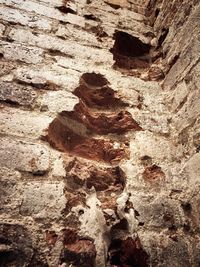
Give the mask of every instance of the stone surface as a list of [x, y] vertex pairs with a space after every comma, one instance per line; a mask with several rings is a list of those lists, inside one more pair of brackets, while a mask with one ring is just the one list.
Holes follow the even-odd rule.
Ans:
[[19, 194], [22, 193], [21, 182], [21, 176], [19, 172], [15, 171], [11, 171], [10, 169], [4, 167], [2, 168], [1, 166], [0, 179], [1, 183], [0, 198], [0, 212], [1, 214], [5, 212], [6, 213], [11, 211], [12, 209], [12, 213], [15, 213], [17, 208], [20, 206], [22, 199]]
[[3, 41], [0, 41], [0, 52], [6, 59], [13, 60], [18, 60], [23, 62], [36, 64], [42, 62], [42, 60], [43, 50], [39, 48], [35, 47], [29, 47], [15, 43], [11, 43]]
[[52, 118], [46, 115], [42, 114], [38, 115], [38, 113], [36, 112], [29, 113], [26, 111], [15, 108], [10, 109], [9, 107], [2, 107], [0, 115], [1, 124], [0, 127], [0, 133], [3, 134], [8, 134], [12, 133], [12, 135], [18, 136], [23, 138], [24, 137], [28, 135], [30, 139], [38, 139], [45, 133], [45, 129], [47, 128], [49, 124], [52, 120]]
[[172, 266], [198, 267], [200, 260], [200, 215], [199, 181], [200, 171], [200, 147], [199, 46], [200, 23], [199, 16], [200, 5], [198, 0], [151, 1], [147, 0], [53, 0], [1, 0], [0, 7], [0, 180], [0, 266], [77, 267], [167, 267]]
[[21, 141], [22, 140], [13, 140], [10, 138], [1, 138], [1, 148], [0, 152], [1, 156], [1, 166], [22, 171], [30, 172], [34, 174], [43, 174], [49, 171], [49, 153], [48, 148], [40, 144]]
[[33, 106], [35, 100], [37, 96], [36, 92], [35, 92], [30, 88], [29, 87], [16, 84], [8, 82], [0, 82], [0, 101], [3, 101], [11, 104], [23, 106]]
[[66, 202], [66, 199], [64, 195], [64, 184], [61, 182], [48, 182], [30, 182], [26, 183], [23, 188], [22, 199], [22, 204], [19, 211], [22, 216], [31, 216], [35, 218], [42, 219], [59, 219], [61, 215], [62, 210], [64, 210]]

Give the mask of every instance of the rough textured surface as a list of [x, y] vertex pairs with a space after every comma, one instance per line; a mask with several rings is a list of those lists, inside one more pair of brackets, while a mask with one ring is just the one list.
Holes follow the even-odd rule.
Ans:
[[200, 196], [200, 96], [199, 92], [200, 50], [200, 8], [199, 1], [129, 0], [53, 0], [1, 0], [0, 7], [0, 174], [0, 267], [149, 267], [198, 267], [200, 263]]

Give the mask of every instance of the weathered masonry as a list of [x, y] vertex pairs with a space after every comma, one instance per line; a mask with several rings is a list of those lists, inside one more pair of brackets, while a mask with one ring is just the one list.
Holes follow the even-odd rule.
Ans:
[[200, 2], [196, 0], [53, 0], [0, 0], [0, 267], [186, 267], [200, 267], [200, 108]]

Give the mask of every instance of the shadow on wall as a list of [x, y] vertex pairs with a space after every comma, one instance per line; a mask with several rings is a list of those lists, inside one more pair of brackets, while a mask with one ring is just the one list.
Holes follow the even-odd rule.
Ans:
[[151, 45], [143, 43], [140, 39], [129, 34], [125, 32], [120, 31], [116, 31], [114, 35], [114, 40], [115, 40], [113, 48], [110, 49], [110, 51], [113, 55], [113, 59], [115, 60], [114, 68], [132, 69], [143, 68], [148, 68], [150, 64], [149, 59], [150, 59], [149, 54], [151, 46]]

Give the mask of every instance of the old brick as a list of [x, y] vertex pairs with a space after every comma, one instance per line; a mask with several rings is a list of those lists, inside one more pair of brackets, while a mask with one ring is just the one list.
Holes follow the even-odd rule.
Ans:
[[0, 23], [0, 36], [3, 36], [3, 34], [5, 30], [5, 26], [4, 25]]
[[5, 58], [11, 60], [17, 60], [28, 63], [32, 63], [34, 64], [42, 62], [43, 58], [42, 56], [43, 54], [43, 50], [39, 48], [33, 47], [29, 47], [25, 45], [14, 43], [9, 43], [4, 41], [0, 41], [0, 53], [2, 53]]
[[[88, 58], [95, 61], [99, 58], [105, 62], [110, 61], [111, 63], [112, 59], [112, 55], [107, 50], [95, 48], [96, 47], [92, 47], [88, 51], [88, 47], [83, 45], [76, 42], [73, 42], [69, 40], [62, 40], [59, 38], [50, 35], [44, 34], [39, 34], [35, 35], [31, 32], [23, 29], [12, 29], [9, 35], [10, 38], [18, 42], [23, 43], [27, 45], [36, 46], [45, 49], [55, 49], [63, 53], [67, 56], [74, 56], [72, 57], [79, 55], [80, 58]], [[38, 55], [41, 55], [40, 51], [38, 51]]]
[[20, 214], [24, 216], [31, 216], [35, 218], [45, 219], [58, 219], [62, 217], [62, 211], [64, 210], [66, 203], [66, 199], [64, 195], [64, 182], [59, 182], [53, 181], [55, 182], [42, 181], [38, 182], [37, 180], [33, 182], [28, 182], [24, 185], [23, 190], [22, 197], [23, 201], [20, 210]]
[[13, 69], [17, 68], [17, 64], [16, 62], [8, 61], [2, 58], [3, 59], [0, 59], [1, 64], [0, 65], [0, 76], [2, 76], [6, 75], [11, 74], [12, 70], [15, 70]]
[[22, 189], [21, 176], [19, 172], [17, 171], [13, 171], [7, 168], [3, 167], [3, 169], [1, 166], [0, 175], [0, 180], [1, 184], [0, 193], [0, 214], [5, 213], [11, 213], [9, 212], [15, 213], [16, 209], [20, 206], [22, 198], [21, 197]]
[[12, 135], [23, 137], [28, 136], [32, 139], [36, 139], [40, 138], [41, 135], [44, 134], [44, 131], [48, 126], [52, 119], [52, 118], [42, 114], [38, 115], [38, 113], [34, 112], [30, 113], [26, 111], [15, 108], [10, 109], [9, 107], [3, 107], [0, 113], [0, 118], [1, 122], [0, 127], [0, 133], [3, 134], [8, 134], [12, 133]]
[[200, 153], [196, 153], [186, 162], [183, 173], [187, 176], [188, 180], [191, 184], [195, 184], [199, 181], [200, 169]]
[[165, 175], [161, 168], [161, 167], [158, 166], [154, 164], [155, 165], [153, 165], [146, 167], [146, 168], [143, 173], [143, 179], [150, 182], [154, 182], [161, 181], [165, 179]]
[[22, 10], [14, 9], [7, 7], [1, 6], [0, 9], [0, 19], [11, 22], [16, 24], [18, 23], [23, 25], [28, 26], [32, 28], [36, 28], [44, 30], [51, 30], [51, 22], [43, 17], [24, 12]]
[[21, 141], [22, 140], [13, 140], [9, 138], [1, 138], [0, 147], [1, 145], [0, 153], [1, 163], [0, 161], [1, 166], [4, 166], [12, 169], [16, 169], [16, 170], [29, 172], [35, 174], [42, 174], [46, 173], [49, 169], [49, 153], [48, 148], [40, 144]]
[[28, 106], [29, 107], [34, 105], [34, 102], [37, 96], [36, 92], [33, 91], [30, 87], [12, 83], [10, 82], [0, 82], [0, 101], [4, 101], [4, 102], [16, 105], [24, 106]]

